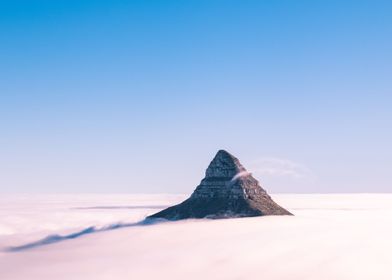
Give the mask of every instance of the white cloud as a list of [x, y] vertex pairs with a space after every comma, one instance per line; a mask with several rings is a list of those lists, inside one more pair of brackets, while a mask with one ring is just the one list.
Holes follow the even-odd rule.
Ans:
[[[202, 219], [163, 223], [150, 226], [130, 227], [96, 233], [32, 249], [16, 252], [0, 252], [0, 279], [25, 280], [72, 279], [95, 280], [121, 280], [136, 279], [155, 280], [172, 279], [206, 280], [213, 279], [236, 279], [301, 280], [305, 279], [362, 280], [392, 280], [391, 260], [392, 242], [390, 242], [392, 213], [392, 194], [368, 194], [288, 195], [273, 195], [278, 203], [293, 212], [296, 216], [277, 216], [214, 220]], [[98, 225], [94, 221], [113, 223], [123, 219], [124, 215], [129, 215], [132, 220], [152, 213], [158, 209], [140, 209], [142, 205], [153, 206], [171, 205], [187, 197], [161, 195], [78, 195], [34, 196], [21, 197], [14, 199], [0, 197], [0, 225], [16, 219], [25, 221], [23, 227], [16, 223], [15, 234], [9, 237], [8, 242], [0, 241], [0, 247], [15, 244], [22, 244], [18, 234], [26, 234], [34, 241], [47, 236], [47, 231], [31, 236], [37, 225], [56, 223], [56, 234], [64, 235], [77, 225]], [[110, 207], [111, 206], [136, 206], [132, 209]], [[94, 209], [90, 206], [109, 206], [105, 208]], [[67, 225], [61, 222], [69, 219]]]
[[272, 157], [264, 157], [266, 158], [261, 158], [249, 163], [248, 166], [248, 170], [253, 173], [259, 175], [265, 176], [284, 177], [288, 177], [298, 179], [310, 179], [315, 178], [314, 173], [307, 167], [291, 160]]

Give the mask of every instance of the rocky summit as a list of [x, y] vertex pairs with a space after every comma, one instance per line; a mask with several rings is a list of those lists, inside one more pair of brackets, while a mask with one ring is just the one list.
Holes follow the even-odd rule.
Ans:
[[223, 218], [246, 217], [270, 215], [292, 215], [292, 214], [274, 202], [264, 189], [260, 186], [258, 181], [242, 166], [238, 159], [226, 151], [220, 149], [208, 167], [204, 178], [191, 196], [180, 204], [170, 207], [148, 217], [151, 218], [162, 218], [170, 220], [176, 220], [194, 218]]

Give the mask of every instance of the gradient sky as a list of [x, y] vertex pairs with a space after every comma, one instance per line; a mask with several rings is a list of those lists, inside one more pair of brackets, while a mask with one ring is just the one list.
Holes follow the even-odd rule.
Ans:
[[392, 131], [392, 1], [232, 1], [228, 0], [146, 1], [86, 1], [80, 0], [0, 1], [0, 192], [85, 192], [190, 193], [203, 177], [205, 169], [218, 149], [226, 149], [235, 155], [271, 193], [336, 192], [392, 192]]

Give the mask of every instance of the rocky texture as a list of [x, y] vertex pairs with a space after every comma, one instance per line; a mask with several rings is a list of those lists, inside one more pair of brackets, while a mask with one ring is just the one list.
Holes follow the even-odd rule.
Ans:
[[213, 159], [206, 171], [205, 177], [193, 193], [190, 198], [179, 204], [168, 208], [148, 217], [150, 218], [162, 218], [170, 220], [175, 220], [193, 218], [221, 218], [244, 217], [271, 215], [292, 215], [292, 214], [274, 202], [264, 189], [260, 186], [258, 181], [242, 166], [238, 159], [224, 150], [220, 150]]

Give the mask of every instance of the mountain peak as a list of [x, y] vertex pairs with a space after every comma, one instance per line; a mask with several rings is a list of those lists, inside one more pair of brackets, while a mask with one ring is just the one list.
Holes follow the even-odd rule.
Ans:
[[206, 171], [206, 178], [225, 178], [230, 180], [234, 177], [239, 173], [246, 171], [237, 158], [232, 155], [224, 150], [219, 150], [209, 165]]
[[170, 207], [149, 217], [152, 218], [164, 218], [170, 220], [175, 220], [191, 218], [221, 218], [242, 217], [272, 215], [292, 215], [292, 214], [274, 202], [264, 189], [260, 186], [258, 181], [243, 167], [238, 159], [224, 150], [219, 150], [207, 168], [205, 176], [190, 197], [180, 204]]

